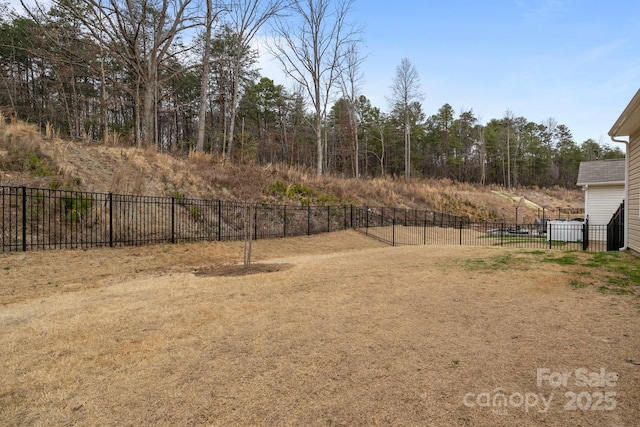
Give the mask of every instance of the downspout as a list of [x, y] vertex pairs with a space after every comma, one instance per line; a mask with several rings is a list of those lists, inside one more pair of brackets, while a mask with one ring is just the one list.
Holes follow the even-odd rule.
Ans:
[[629, 212], [629, 141], [618, 139], [613, 136], [609, 136], [613, 142], [625, 144], [626, 148], [625, 149], [625, 198], [624, 221], [625, 225], [624, 242], [624, 246], [619, 251], [624, 251], [628, 249], [628, 234], [629, 220], [628, 216]]

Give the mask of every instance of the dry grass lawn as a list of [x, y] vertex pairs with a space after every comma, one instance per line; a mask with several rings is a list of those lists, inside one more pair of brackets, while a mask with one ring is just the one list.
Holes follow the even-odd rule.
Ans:
[[[592, 426], [636, 426], [640, 417], [640, 305], [636, 296], [601, 294], [594, 285], [576, 289], [569, 285], [574, 277], [587, 277], [581, 266], [539, 262], [540, 256], [523, 250], [493, 247], [425, 246], [390, 247], [352, 231], [317, 236], [254, 242], [254, 258], [259, 265], [246, 273], [231, 265], [242, 259], [242, 242], [71, 251], [0, 254], [0, 347], [2, 351], [0, 378], [0, 425], [273, 425]], [[552, 380], [555, 373], [571, 373], [566, 384], [555, 387], [546, 378], [538, 385], [537, 370], [546, 368]], [[593, 376], [593, 384], [579, 383], [580, 372]], [[597, 384], [603, 368], [607, 383]], [[588, 280], [599, 281], [597, 272]]]

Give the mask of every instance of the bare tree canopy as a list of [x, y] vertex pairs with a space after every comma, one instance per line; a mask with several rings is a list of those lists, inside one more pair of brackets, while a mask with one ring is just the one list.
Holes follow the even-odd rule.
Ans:
[[411, 105], [418, 102], [423, 98], [420, 89], [420, 78], [414, 65], [405, 57], [396, 69], [396, 73], [391, 87], [392, 93], [392, 97], [390, 101], [392, 108], [396, 110], [402, 115], [404, 132], [404, 150], [405, 156], [404, 160], [405, 170], [405, 178], [411, 178], [411, 110]]
[[[403, 59], [390, 78], [387, 112], [374, 105], [361, 90], [361, 30], [350, 22], [353, 0], [51, 0], [17, 12], [0, 0], [0, 115], [14, 123], [23, 120], [62, 137], [86, 142], [148, 147], [183, 155], [195, 149], [225, 160], [255, 162], [262, 165], [283, 163], [346, 177], [398, 176], [438, 178], [507, 186], [575, 186], [580, 162], [625, 157], [621, 150], [590, 139], [578, 145], [567, 126], [553, 119], [534, 122], [510, 112], [484, 123], [471, 109], [457, 112], [447, 103], [429, 116], [422, 111], [419, 73], [408, 59]], [[268, 38], [268, 48], [288, 77], [259, 74], [259, 53], [255, 45]], [[0, 155], [0, 170], [7, 163]]]
[[236, 35], [237, 39], [235, 46], [234, 58], [230, 84], [231, 86], [230, 119], [226, 157], [231, 160], [234, 139], [236, 114], [239, 93], [242, 74], [243, 54], [250, 48], [250, 44], [260, 29], [270, 20], [278, 16], [288, 4], [288, 0], [235, 0], [230, 3], [229, 12], [226, 17], [226, 23]]
[[322, 134], [323, 119], [326, 115], [328, 103], [339, 79], [346, 51], [358, 41], [361, 30], [347, 21], [352, 5], [352, 0], [295, 0], [291, 6], [292, 16], [276, 20], [273, 26], [276, 34], [268, 48], [280, 62], [285, 73], [304, 89], [314, 108], [317, 156], [316, 167], [318, 175], [322, 175], [324, 168], [324, 146]]
[[196, 26], [197, 8], [193, 7], [192, 0], [81, 0], [77, 1], [53, 0], [52, 5], [63, 13], [78, 21], [89, 36], [113, 58], [117, 58], [135, 82], [130, 88], [138, 106], [143, 107], [136, 110], [137, 116], [136, 141], [138, 145], [158, 144], [158, 133], [156, 128], [155, 111], [158, 101], [158, 88], [160, 80], [172, 75], [171, 71], [162, 73], [161, 68], [170, 64], [181, 52], [181, 47], [175, 42], [181, 33]]
[[346, 49], [342, 66], [341, 77], [341, 84], [343, 96], [348, 102], [350, 122], [353, 132], [353, 175], [360, 178], [359, 162], [360, 164], [360, 151], [358, 133], [358, 125], [360, 117], [359, 99], [361, 95], [361, 84], [364, 77], [361, 71], [361, 66], [365, 59], [360, 55], [358, 43], [354, 43]]

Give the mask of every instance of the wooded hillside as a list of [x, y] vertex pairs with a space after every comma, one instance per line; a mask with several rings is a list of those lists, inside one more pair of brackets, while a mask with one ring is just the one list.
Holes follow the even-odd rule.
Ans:
[[[545, 208], [547, 217], [567, 216], [566, 210], [583, 207], [583, 193], [577, 189], [526, 187], [508, 189], [495, 185], [484, 185], [455, 182], [449, 179], [398, 178], [384, 177], [353, 179], [325, 175], [319, 177], [313, 169], [279, 164], [260, 165], [253, 161], [227, 162], [222, 156], [193, 152], [187, 156], [176, 153], [159, 153], [153, 148], [140, 148], [68, 141], [59, 138], [52, 133], [42, 135], [34, 124], [17, 123], [12, 125], [0, 125], [0, 186], [28, 186], [71, 190], [201, 198], [290, 204], [349, 205], [425, 209], [469, 217], [474, 220], [515, 221], [515, 207], [519, 205], [519, 222], [531, 222], [542, 214], [541, 207]], [[528, 202], [519, 202], [523, 196]]]
[[[571, 130], [553, 118], [538, 124], [507, 110], [503, 116], [481, 123], [474, 110], [456, 111], [447, 103], [435, 112], [423, 111], [419, 77], [408, 59], [399, 64], [396, 76], [389, 76], [391, 105], [389, 113], [371, 103], [359, 89], [362, 41], [360, 27], [347, 25], [350, 1], [326, 0], [315, 1], [245, 0], [220, 3], [208, 0], [205, 6], [192, 0], [70, 1], [54, 0], [39, 9], [17, 12], [0, 7], [0, 102], [4, 115], [36, 124], [42, 132], [49, 125], [63, 138], [183, 153], [195, 150], [237, 162], [252, 161], [259, 165], [280, 164], [346, 177], [410, 176], [506, 186], [574, 187], [580, 161], [621, 157], [621, 151], [593, 140], [574, 141]], [[294, 89], [285, 87], [256, 70], [258, 53], [253, 47], [256, 37], [277, 36], [263, 55], [273, 54], [287, 74], [300, 84]]]

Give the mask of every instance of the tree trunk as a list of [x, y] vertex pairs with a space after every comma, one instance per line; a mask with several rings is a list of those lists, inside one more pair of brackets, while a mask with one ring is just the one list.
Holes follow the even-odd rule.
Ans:
[[150, 145], [154, 140], [154, 104], [155, 86], [150, 82], [149, 81], [144, 89], [144, 94], [142, 118], [142, 139], [141, 144], [145, 147]]
[[104, 65], [104, 55], [102, 51], [102, 46], [100, 47], [101, 55], [100, 63], [101, 81], [102, 109], [102, 122], [103, 142], [107, 144], [109, 136], [108, 119], [108, 102], [106, 76]]
[[354, 158], [355, 166], [355, 176], [356, 178], [360, 178], [359, 162], [359, 153], [360, 149], [359, 148], [358, 129], [357, 122], [354, 123], [355, 141], [355, 160]]
[[315, 122], [316, 150], [317, 159], [316, 166], [316, 171], [319, 176], [323, 174], [324, 156], [324, 146], [322, 136], [322, 121], [320, 109], [316, 107]]
[[198, 131], [196, 147], [196, 151], [204, 152], [204, 144], [206, 124], [206, 111], [207, 97], [210, 63], [209, 58], [211, 47], [212, 15], [212, 0], [207, 0], [206, 24], [205, 37], [205, 44], [203, 56], [203, 64], [201, 86], [200, 100], [198, 120]]
[[143, 146], [142, 137], [143, 139], [142, 132], [141, 113], [141, 109], [142, 101], [140, 93], [141, 90], [140, 85], [140, 78], [139, 76], [136, 85], [135, 100], [133, 108], [134, 108], [135, 126], [135, 145], [139, 148]]
[[[227, 160], [232, 160], [232, 153], [234, 137], [235, 129], [234, 131], [235, 125], [236, 107], [238, 95], [238, 91], [239, 81], [233, 81], [232, 83], [231, 104], [229, 110], [230, 110], [229, 125], [229, 131], [227, 136], [228, 140], [227, 147], [227, 152], [226, 156]], [[235, 79], [239, 78], [238, 77], [238, 70], [234, 68]]]

